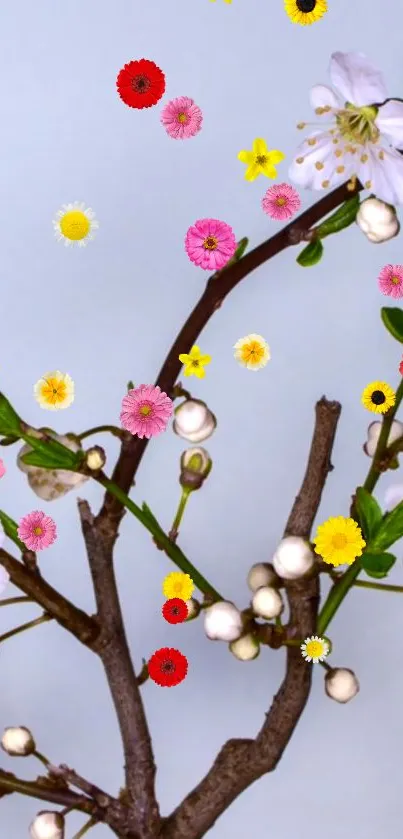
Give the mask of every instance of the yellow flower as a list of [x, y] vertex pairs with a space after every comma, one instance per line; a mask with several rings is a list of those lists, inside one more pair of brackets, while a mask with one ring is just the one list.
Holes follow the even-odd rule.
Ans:
[[172, 572], [166, 576], [163, 582], [163, 594], [168, 599], [178, 598], [186, 601], [191, 598], [194, 590], [194, 584], [189, 575], [181, 572]]
[[327, 11], [327, 0], [284, 0], [285, 10], [290, 20], [294, 23], [302, 25], [308, 25], [312, 24], [321, 18]]
[[275, 150], [269, 150], [264, 139], [258, 138], [253, 141], [252, 151], [243, 150], [239, 152], [238, 159], [242, 162], [247, 164], [247, 168], [245, 174], [245, 179], [249, 181], [254, 181], [261, 173], [274, 180], [277, 176], [275, 165], [281, 162], [286, 157], [281, 151]]
[[62, 373], [59, 371], [53, 371], [46, 374], [38, 380], [34, 386], [34, 392], [36, 400], [42, 408], [52, 410], [57, 410], [66, 408], [70, 406], [74, 400], [74, 383], [70, 376], [66, 373]]
[[353, 519], [341, 516], [329, 518], [324, 524], [318, 526], [316, 536], [313, 540], [315, 547], [315, 552], [321, 556], [325, 563], [335, 566], [346, 564], [351, 565], [357, 557], [361, 556], [366, 545], [362, 537], [361, 529]]
[[[228, 3], [226, 4], [231, 4], [232, 2], [232, 0], [224, 0], [224, 2]], [[211, 0], [211, 2], [215, 2], [215, 0]]]
[[387, 383], [376, 381], [369, 384], [363, 391], [361, 399], [362, 403], [366, 409], [376, 413], [386, 413], [395, 403], [396, 395], [392, 388]]
[[77, 243], [79, 247], [84, 247], [88, 241], [94, 238], [94, 231], [99, 227], [99, 223], [95, 219], [95, 215], [91, 208], [85, 208], [85, 203], [75, 202], [74, 203], [66, 204], [59, 210], [53, 223], [55, 234], [58, 241], [64, 240], [64, 245], [69, 246]]
[[256, 370], [260, 369], [266, 365], [270, 359], [271, 355], [269, 346], [262, 336], [255, 334], [250, 334], [243, 338], [239, 339], [234, 346], [235, 351], [234, 356], [241, 365], [251, 370]]
[[211, 356], [207, 355], [202, 355], [198, 346], [194, 344], [189, 354], [180, 354], [178, 358], [185, 366], [184, 375], [186, 376], [195, 375], [199, 378], [205, 378], [205, 373], [204, 366], [211, 362]]
[[323, 661], [328, 654], [330, 650], [328, 642], [324, 639], [318, 636], [312, 636], [305, 639], [304, 643], [300, 645], [302, 656], [309, 662], [317, 663]]

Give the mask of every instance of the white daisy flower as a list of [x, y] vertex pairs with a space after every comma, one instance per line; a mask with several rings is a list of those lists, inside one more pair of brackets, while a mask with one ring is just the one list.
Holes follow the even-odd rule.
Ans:
[[53, 225], [56, 237], [59, 241], [64, 240], [64, 245], [69, 246], [76, 244], [80, 247], [86, 246], [87, 242], [93, 239], [100, 224], [95, 220], [95, 214], [91, 208], [85, 208], [85, 204], [76, 201], [62, 206], [61, 210], [57, 212]]
[[[393, 205], [403, 203], [403, 158], [397, 149], [403, 149], [403, 102], [392, 99], [387, 100], [387, 92], [381, 74], [362, 53], [347, 53], [337, 52], [332, 55], [330, 65], [330, 77], [337, 94], [330, 88], [324, 85], [316, 85], [311, 90], [310, 101], [318, 117], [327, 117], [331, 122], [327, 125], [325, 120], [299, 147], [289, 170], [289, 176], [297, 184], [308, 189], [318, 190], [332, 188], [350, 178], [353, 185], [358, 177], [363, 186], [382, 200]], [[300, 123], [298, 127], [304, 128], [308, 123]]]
[[304, 643], [302, 643], [300, 647], [302, 652], [302, 656], [309, 662], [317, 663], [323, 661], [330, 651], [329, 643], [324, 639], [317, 636], [312, 636], [305, 639]]

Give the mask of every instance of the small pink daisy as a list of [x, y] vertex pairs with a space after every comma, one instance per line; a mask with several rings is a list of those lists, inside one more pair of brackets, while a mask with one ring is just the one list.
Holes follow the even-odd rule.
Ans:
[[186, 139], [195, 136], [201, 129], [203, 118], [202, 110], [195, 104], [193, 99], [183, 96], [169, 101], [162, 111], [161, 116], [161, 122], [169, 136], [175, 139]]
[[6, 471], [6, 469], [2, 460], [0, 458], [0, 478], [1, 478], [5, 475]]
[[56, 525], [53, 519], [41, 511], [36, 510], [23, 517], [19, 523], [18, 528], [18, 537], [26, 546], [30, 550], [34, 551], [41, 550], [50, 546], [57, 539]]
[[381, 271], [378, 277], [378, 285], [381, 292], [385, 295], [394, 298], [399, 298], [403, 297], [403, 265], [395, 265], [387, 264]]
[[300, 209], [301, 203], [300, 197], [297, 191], [290, 185], [286, 183], [282, 183], [269, 188], [262, 199], [262, 207], [265, 213], [274, 219], [283, 221], [290, 218]]
[[173, 401], [157, 386], [141, 384], [137, 387], [128, 391], [127, 395], [123, 398], [120, 419], [122, 426], [132, 434], [142, 438], [148, 439], [166, 430], [167, 423], [173, 412]]
[[214, 219], [208, 219], [197, 220], [194, 225], [189, 228], [186, 235], [185, 244], [185, 248], [190, 260], [195, 264], [206, 270], [215, 271], [222, 269], [234, 254], [236, 249], [236, 241], [232, 228], [224, 222]]

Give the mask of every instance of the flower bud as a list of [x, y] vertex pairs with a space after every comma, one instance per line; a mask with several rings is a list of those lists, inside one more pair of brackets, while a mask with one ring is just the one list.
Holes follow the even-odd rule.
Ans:
[[[63, 496], [71, 490], [79, 486], [88, 480], [87, 476], [67, 470], [49, 470], [44, 468], [33, 466], [23, 463], [22, 456], [31, 452], [32, 448], [27, 444], [22, 447], [17, 457], [17, 465], [20, 470], [27, 474], [28, 483], [37, 496], [44, 500], [49, 501], [57, 499]], [[46, 433], [55, 440], [74, 452], [80, 451], [82, 447], [79, 440], [68, 435], [59, 435], [51, 430], [46, 429]], [[36, 429], [29, 429], [29, 434], [32, 436], [41, 437]]]
[[[367, 440], [363, 447], [365, 454], [372, 458], [375, 453], [382, 427], [382, 422], [375, 421], [370, 424], [367, 431]], [[403, 436], [403, 423], [396, 420], [393, 420], [387, 441], [387, 446], [389, 446], [398, 439]]]
[[[6, 569], [2, 566], [0, 566], [0, 594], [2, 594], [6, 588], [10, 580], [10, 576]], [[2, 545], [5, 539], [5, 534], [3, 529], [0, 525], [0, 546]]]
[[243, 629], [243, 622], [241, 613], [232, 602], [222, 601], [215, 603], [205, 611], [204, 627], [207, 637], [211, 640], [220, 640], [229, 642], [237, 640], [241, 636]]
[[247, 583], [250, 590], [254, 592], [259, 588], [263, 586], [273, 586], [280, 582], [278, 577], [272, 565], [268, 563], [255, 563], [250, 569], [247, 579]]
[[305, 574], [313, 567], [315, 560], [314, 556], [308, 543], [300, 537], [292, 536], [286, 536], [280, 543], [273, 557], [273, 565], [277, 574], [284, 579], [293, 580], [300, 578]]
[[101, 470], [105, 464], [106, 460], [106, 456], [104, 451], [100, 446], [95, 446], [86, 451], [85, 456], [85, 463], [89, 470], [95, 472]]
[[61, 813], [56, 811], [40, 811], [30, 825], [29, 830], [31, 839], [64, 839], [65, 820]]
[[189, 600], [185, 601], [186, 605], [188, 609], [188, 614], [186, 620], [188, 622], [193, 619], [197, 618], [200, 613], [201, 608], [201, 604], [199, 602], [196, 598], [192, 598]]
[[357, 224], [371, 242], [376, 243], [380, 243], [388, 240], [396, 236], [399, 232], [400, 226], [394, 207], [374, 197], [371, 197], [361, 202], [356, 218]]
[[180, 481], [181, 486], [187, 489], [194, 490], [199, 489], [210, 472], [212, 467], [212, 461], [207, 451], [203, 448], [190, 448], [182, 453], [180, 461], [181, 470]]
[[252, 601], [252, 608], [255, 614], [258, 616], [269, 620], [279, 616], [284, 611], [284, 605], [282, 597], [279, 591], [273, 588], [265, 586], [258, 589], [254, 594]]
[[36, 745], [33, 736], [29, 729], [24, 726], [20, 726], [18, 727], [9, 727], [4, 730], [1, 740], [1, 747], [9, 756], [27, 756], [33, 753], [36, 749]]
[[345, 668], [336, 668], [327, 672], [325, 678], [325, 690], [327, 695], [331, 698], [340, 703], [345, 703], [351, 700], [359, 692], [360, 686], [357, 678], [352, 670]]
[[238, 660], [245, 661], [249, 661], [254, 659], [260, 654], [260, 645], [257, 639], [251, 634], [246, 634], [229, 644], [229, 649]]
[[173, 430], [180, 437], [187, 440], [192, 443], [199, 443], [205, 440], [212, 435], [216, 427], [217, 422], [215, 417], [203, 401], [196, 399], [187, 399], [176, 408], [174, 412]]

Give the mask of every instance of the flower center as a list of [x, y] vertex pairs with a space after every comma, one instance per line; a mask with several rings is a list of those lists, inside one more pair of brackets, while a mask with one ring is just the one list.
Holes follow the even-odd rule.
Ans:
[[34, 528], [34, 534], [38, 536], [42, 535], [43, 531], [41, 527], [39, 526], [38, 526]]
[[278, 197], [276, 200], [276, 204], [279, 206], [284, 206], [286, 203], [286, 198], [282, 197]]
[[306, 651], [307, 655], [313, 658], [320, 657], [324, 651], [322, 642], [317, 641], [309, 641], [306, 647]]
[[381, 390], [376, 390], [372, 393], [371, 397], [371, 401], [376, 405], [381, 405], [385, 403], [386, 399], [385, 395]]
[[396, 285], [398, 285], [402, 282], [401, 281], [400, 277], [394, 275], [394, 276], [391, 277], [391, 282]]
[[298, 9], [300, 12], [307, 13], [312, 12], [315, 8], [317, 0], [296, 0], [296, 4]]
[[187, 119], [187, 115], [183, 112], [182, 112], [178, 114], [177, 118], [179, 123], [186, 123], [188, 118]]
[[175, 670], [175, 666], [172, 660], [167, 660], [162, 663], [161, 668], [162, 672], [172, 672]]
[[88, 235], [90, 228], [90, 222], [83, 212], [79, 211], [68, 211], [62, 218], [60, 222], [60, 228], [63, 235], [67, 238], [74, 241], [81, 240]]
[[146, 405], [144, 405], [140, 407], [139, 412], [142, 416], [149, 416], [152, 410], [150, 406]]
[[203, 247], [207, 250], [214, 250], [218, 247], [218, 242], [216, 238], [212, 236], [210, 236], [205, 239], [203, 243]]
[[175, 592], [180, 593], [182, 590], [182, 583], [180, 582], [178, 582], [174, 584], [173, 588]]
[[256, 163], [260, 166], [264, 166], [267, 162], [267, 155], [257, 155], [256, 159]]
[[199, 365], [199, 360], [195, 359], [192, 362], [192, 366], [194, 367], [198, 367]]
[[375, 126], [375, 119], [379, 110], [374, 106], [357, 107], [351, 103], [347, 103], [345, 108], [339, 111], [336, 116], [336, 121], [341, 134], [347, 141], [363, 145], [368, 141], [372, 143], [376, 142], [380, 135], [379, 129]]
[[258, 361], [263, 357], [264, 351], [262, 347], [255, 343], [253, 343], [244, 348], [243, 352], [243, 356], [244, 360]]
[[141, 94], [145, 93], [149, 89], [151, 85], [150, 79], [144, 75], [136, 75], [132, 80], [132, 87], [135, 92]]
[[343, 549], [345, 548], [347, 544], [347, 540], [345, 535], [341, 533], [337, 533], [339, 534], [335, 534], [332, 538], [332, 544], [334, 548], [338, 550]]

